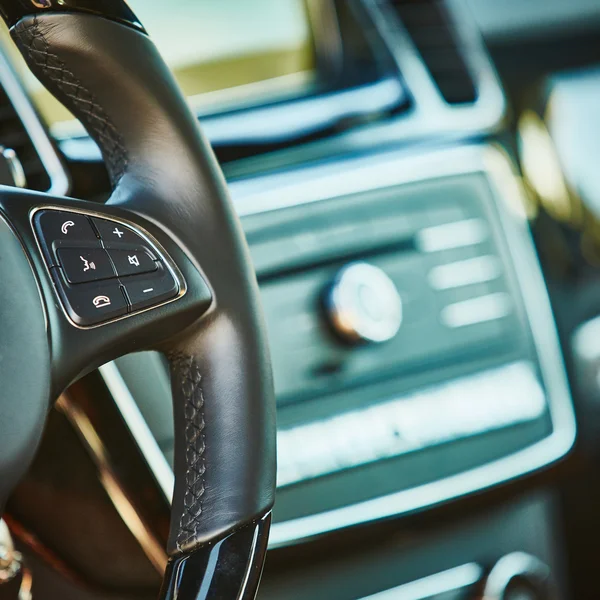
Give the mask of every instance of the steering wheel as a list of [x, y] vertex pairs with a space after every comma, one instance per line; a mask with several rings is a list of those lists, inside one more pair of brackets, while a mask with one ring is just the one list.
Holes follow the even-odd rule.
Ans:
[[70, 383], [106, 362], [129, 352], [153, 348], [164, 352], [170, 361], [175, 419], [175, 481], [168, 551], [170, 557], [160, 598], [193, 598], [246, 599], [255, 597], [265, 556], [275, 485], [275, 407], [271, 367], [257, 285], [241, 226], [228, 196], [225, 181], [210, 148], [170, 72], [134, 14], [122, 0], [0, 0], [0, 10], [17, 45], [34, 74], [78, 117], [102, 150], [114, 191], [105, 205], [11, 188], [0, 189], [0, 507], [33, 459], [50, 405]]

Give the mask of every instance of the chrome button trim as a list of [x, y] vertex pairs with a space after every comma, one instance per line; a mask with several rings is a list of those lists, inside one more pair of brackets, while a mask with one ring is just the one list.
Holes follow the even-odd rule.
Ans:
[[475, 563], [469, 563], [464, 565], [423, 578], [361, 599], [364, 600], [426, 600], [452, 592], [462, 590], [478, 583], [483, 575], [483, 568]]

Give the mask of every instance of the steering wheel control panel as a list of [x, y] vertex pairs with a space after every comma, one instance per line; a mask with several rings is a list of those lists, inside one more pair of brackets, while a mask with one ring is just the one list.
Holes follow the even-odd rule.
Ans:
[[67, 313], [74, 323], [80, 326], [93, 326], [144, 309], [158, 305], [177, 296], [179, 292], [179, 285], [166, 265], [164, 260], [139, 232], [117, 221], [74, 212], [51, 209], [37, 211], [34, 217], [34, 227], [50, 271]]

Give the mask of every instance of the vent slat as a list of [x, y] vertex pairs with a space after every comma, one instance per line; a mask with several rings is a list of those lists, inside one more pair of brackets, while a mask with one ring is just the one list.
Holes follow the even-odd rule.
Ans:
[[442, 0], [389, 0], [394, 8], [426, 65], [442, 96], [450, 104], [474, 103], [477, 98], [476, 87], [463, 56], [460, 41], [452, 25]]
[[22, 165], [26, 178], [28, 188], [39, 191], [47, 191], [50, 187], [50, 178], [30, 137], [8, 97], [0, 87], [0, 145], [14, 150]]

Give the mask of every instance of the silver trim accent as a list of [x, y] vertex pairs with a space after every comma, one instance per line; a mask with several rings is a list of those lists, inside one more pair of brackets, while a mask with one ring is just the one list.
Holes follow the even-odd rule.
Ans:
[[[426, 154], [412, 155], [405, 151], [394, 151], [344, 160], [336, 163], [328, 163], [287, 172], [227, 182], [238, 216], [243, 217], [350, 195], [424, 180], [430, 178], [439, 178], [471, 173], [475, 171], [470, 153], [465, 153], [465, 147], [451, 150], [438, 150]], [[462, 157], [468, 159], [463, 163], [459, 162]]]
[[499, 278], [502, 273], [502, 266], [500, 261], [496, 256], [490, 255], [483, 255], [474, 258], [443, 264], [432, 268], [428, 276], [431, 287], [437, 290], [446, 290], [481, 283], [492, 281]]
[[425, 600], [455, 591], [459, 591], [478, 583], [483, 576], [483, 568], [475, 563], [468, 563], [409, 583], [360, 599], [363, 600]]
[[324, 75], [325, 80], [333, 80], [338, 77], [343, 67], [344, 58], [342, 36], [338, 19], [337, 10], [332, 0], [304, 0], [313, 39], [316, 63], [316, 69]]
[[[567, 378], [548, 295], [523, 207], [523, 194], [508, 157], [498, 149], [485, 145], [468, 145], [414, 155], [398, 151], [344, 160], [333, 163], [232, 183], [230, 188], [236, 208], [244, 216], [351, 194], [425, 180], [477, 173], [487, 175], [495, 195], [495, 202], [514, 263], [531, 327], [554, 429], [548, 437], [516, 453], [468, 471], [410, 489], [333, 510], [272, 525], [269, 547], [276, 548], [306, 540], [345, 527], [420, 510], [508, 481], [557, 461], [571, 449], [576, 437], [576, 425]], [[147, 456], [150, 468], [156, 473], [156, 464]]]
[[108, 452], [90, 420], [83, 410], [70, 398], [69, 394], [65, 391], [56, 402], [56, 407], [64, 414], [79, 435], [97, 468], [100, 482], [124, 523], [138, 542], [143, 551], [158, 573], [163, 574], [167, 565], [168, 558], [165, 548], [152, 532], [150, 528], [140, 515], [121, 484], [110, 460]]
[[523, 578], [528, 581], [539, 587], [543, 595], [540, 597], [547, 597], [548, 590], [546, 589], [550, 582], [550, 568], [534, 556], [528, 554], [523, 552], [514, 552], [501, 558], [492, 569], [487, 579], [483, 593], [482, 600], [504, 600], [506, 597], [506, 592], [509, 585], [515, 578]]
[[52, 195], [63, 196], [68, 193], [70, 186], [70, 180], [28, 96], [23, 88], [7, 58], [0, 48], [0, 84], [4, 89], [12, 105], [29, 136], [50, 179], [51, 184], [46, 193]]
[[578, 327], [573, 337], [573, 345], [576, 354], [581, 362], [593, 363], [600, 359], [600, 317], [596, 317]]
[[479, 218], [469, 219], [426, 228], [418, 232], [416, 238], [417, 247], [423, 252], [431, 253], [480, 244], [486, 240], [489, 236], [489, 229], [487, 223]]
[[[187, 293], [187, 285], [182, 273], [169, 255], [153, 236], [143, 229], [140, 225], [126, 219], [112, 215], [82, 208], [72, 208], [49, 203], [37, 206], [30, 211], [29, 218], [39, 252], [42, 257], [47, 273], [67, 320], [76, 328], [84, 330], [94, 329], [144, 313], [178, 300]], [[47, 259], [41, 247], [39, 237], [33, 222], [35, 214], [41, 210], [56, 210], [105, 219], [125, 226], [137, 233], [160, 258], [178, 285], [179, 291], [176, 296], [152, 306], [93, 325], [82, 326], [74, 322], [69, 315], [64, 302], [53, 279]]]
[[546, 399], [532, 364], [522, 361], [425, 387], [398, 397], [382, 400], [366, 407], [349, 411], [326, 419], [279, 430], [277, 436], [277, 485], [279, 489], [317, 477], [324, 476], [387, 458], [399, 456], [537, 419], [546, 412]]
[[115, 362], [109, 362], [98, 369], [99, 373], [112, 396], [125, 422], [129, 428], [140, 450], [145, 458], [152, 467], [152, 471], [157, 482], [166, 498], [170, 501], [173, 494], [175, 477], [172, 468], [158, 444], [124, 380]]
[[23, 563], [23, 558], [20, 552], [16, 552], [9, 528], [4, 520], [0, 519], [0, 592], [4, 589], [2, 586], [10, 582], [22, 571]]
[[338, 273], [326, 297], [325, 302], [330, 321], [337, 333], [354, 343], [362, 341], [374, 343], [381, 343], [390, 340], [396, 336], [402, 323], [403, 311], [402, 300], [394, 283], [384, 271], [366, 262], [354, 262], [342, 268]]
[[440, 319], [447, 327], [454, 328], [463, 327], [479, 323], [500, 319], [509, 315], [512, 307], [512, 300], [509, 294], [505, 293], [496, 293], [473, 298], [460, 302], [448, 305], [442, 309]]
[[27, 183], [26, 178], [22, 164], [13, 148], [2, 148], [2, 157], [6, 160], [9, 170], [13, 178], [14, 186], [21, 188], [25, 188]]
[[[446, 133], [491, 130], [499, 124], [506, 110], [506, 103], [500, 81], [482, 40], [476, 24], [464, 10], [459, 15], [450, 4], [446, 3], [449, 17], [463, 44], [462, 55], [475, 82], [477, 97], [474, 103], [459, 105], [449, 105], [441, 95], [410, 35], [387, 0], [362, 0], [362, 5], [392, 55], [414, 101], [409, 117], [399, 117], [393, 127], [389, 122], [373, 126], [369, 133], [381, 144], [391, 141], [414, 139], [419, 136], [435, 134], [439, 136]], [[356, 142], [365, 135], [363, 131], [352, 132], [352, 139]]]
[[[364, 84], [345, 90], [284, 102], [274, 105], [259, 105], [230, 113], [200, 116], [204, 133], [211, 143], [220, 145], [236, 143], [275, 142], [285, 140], [292, 136], [301, 136], [327, 127], [344, 118], [372, 112], [384, 112], [397, 107], [406, 93], [400, 81], [394, 77], [385, 77], [375, 82]], [[63, 123], [60, 127], [52, 126], [51, 131], [63, 152], [69, 159], [87, 161], [102, 161], [100, 149], [80, 124], [69, 126]]]

